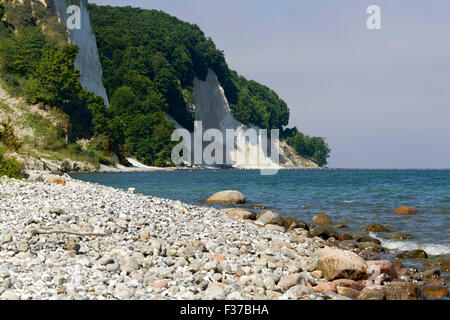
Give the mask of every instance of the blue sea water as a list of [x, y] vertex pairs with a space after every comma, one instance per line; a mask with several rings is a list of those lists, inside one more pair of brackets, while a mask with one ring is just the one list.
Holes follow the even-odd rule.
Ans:
[[[201, 206], [209, 196], [216, 192], [229, 189], [240, 190], [246, 197], [248, 202], [241, 206], [261, 205], [272, 208], [276, 212], [309, 222], [316, 213], [327, 213], [336, 225], [344, 221], [348, 228], [339, 230], [345, 232], [364, 234], [363, 226], [372, 223], [379, 223], [389, 228], [390, 232], [376, 234], [385, 248], [401, 251], [416, 249], [424, 249], [429, 255], [449, 257], [450, 251], [450, 170], [349, 170], [327, 169], [325, 170], [284, 170], [273, 176], [262, 176], [258, 170], [180, 170], [173, 172], [129, 173], [106, 173], [72, 174], [73, 178], [123, 189], [136, 188], [137, 193], [178, 200]], [[395, 215], [391, 212], [399, 206], [409, 206], [417, 210], [419, 214], [404, 216]], [[389, 235], [393, 233], [403, 233], [412, 235], [409, 240], [394, 240]]]

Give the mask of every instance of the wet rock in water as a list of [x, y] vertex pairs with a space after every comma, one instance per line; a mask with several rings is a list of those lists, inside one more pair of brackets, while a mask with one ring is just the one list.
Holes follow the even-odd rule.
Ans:
[[339, 234], [338, 239], [338, 240], [343, 241], [348, 240], [352, 240], [353, 238], [353, 236], [347, 233], [341, 233], [343, 234]]
[[326, 226], [333, 225], [331, 218], [326, 214], [324, 212], [313, 217], [313, 223], [314, 223], [321, 226]]
[[316, 227], [311, 231], [311, 235], [314, 237], [319, 237], [325, 240], [332, 237], [337, 238], [338, 236], [338, 234], [334, 229], [325, 227]]
[[398, 208], [393, 211], [394, 214], [405, 215], [411, 214], [415, 214], [418, 212], [415, 209], [405, 206], [403, 207]]
[[282, 226], [283, 225], [283, 221], [282, 217], [278, 214], [272, 211], [268, 210], [267, 210], [263, 212], [257, 217], [257, 222], [265, 226], [269, 224], [274, 225]]
[[389, 236], [394, 239], [403, 240], [409, 240], [411, 236], [410, 234], [394, 233], [392, 234], [389, 235]]
[[340, 224], [336, 225], [331, 226], [336, 229], [338, 229], [347, 228], [348, 226], [343, 224]]
[[388, 260], [368, 260], [370, 261], [366, 261], [368, 267], [367, 270], [367, 274], [370, 276], [374, 274], [378, 274], [379, 275], [384, 273], [388, 274], [391, 280], [397, 279], [398, 275], [393, 264]]
[[227, 208], [229, 209], [225, 209], [221, 210], [224, 211], [227, 215], [230, 218], [237, 221], [248, 220], [255, 220], [257, 215], [256, 213], [249, 210], [237, 208]]
[[403, 282], [398, 281], [392, 282], [387, 284], [382, 287], [383, 292], [386, 296], [386, 300], [423, 300], [423, 296], [422, 292], [419, 287], [419, 286], [411, 282]]
[[450, 297], [448, 289], [446, 287], [439, 285], [427, 285], [421, 288], [421, 289], [424, 295], [431, 298], [443, 298]]
[[323, 277], [330, 281], [342, 278], [356, 280], [362, 279], [366, 275], [367, 265], [363, 259], [354, 252], [328, 248], [320, 250], [319, 254], [319, 258], [317, 262], [317, 270], [322, 271]]
[[367, 236], [357, 236], [353, 238], [355, 239], [354, 240], [358, 242], [374, 243], [380, 245], [381, 245], [381, 241], [377, 239]]
[[206, 200], [205, 204], [241, 204], [246, 202], [245, 196], [240, 192], [235, 190], [225, 190], [227, 191], [222, 191], [214, 194]]
[[424, 259], [428, 258], [428, 254], [423, 250], [413, 250], [411, 251], [406, 251], [397, 255], [396, 258], [401, 259]]
[[296, 219], [289, 217], [284, 217], [283, 220], [283, 224], [287, 230], [289, 232], [295, 229], [299, 229], [299, 228], [307, 230], [309, 230], [309, 227], [306, 222], [300, 221]]
[[429, 279], [427, 278], [439, 279], [440, 277], [440, 270], [438, 269], [429, 269], [422, 271], [422, 273], [423, 277]]
[[385, 232], [389, 231], [389, 229], [380, 224], [373, 223], [368, 225], [364, 228], [365, 231], [370, 232], [374, 232], [376, 233], [381, 232]]
[[379, 252], [377, 253], [383, 252], [384, 249], [383, 249], [381, 245], [375, 243], [367, 242], [361, 242], [363, 243], [358, 243], [358, 248], [362, 250], [369, 250], [373, 252]]

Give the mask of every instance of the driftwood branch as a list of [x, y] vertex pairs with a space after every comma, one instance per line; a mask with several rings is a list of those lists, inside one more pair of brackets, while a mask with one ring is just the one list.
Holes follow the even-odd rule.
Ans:
[[69, 230], [57, 229], [51, 230], [39, 229], [35, 229], [30, 231], [33, 236], [35, 235], [54, 234], [65, 234], [79, 236], [87, 236], [100, 237], [104, 237], [109, 236], [109, 234], [99, 233], [86, 233]]

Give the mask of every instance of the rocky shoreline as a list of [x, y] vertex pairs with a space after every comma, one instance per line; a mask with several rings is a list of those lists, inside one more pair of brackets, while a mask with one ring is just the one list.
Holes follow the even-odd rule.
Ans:
[[[235, 208], [223, 210], [189, 205], [181, 202], [136, 194], [99, 185], [78, 181], [69, 177], [45, 176], [42, 182], [31, 182], [0, 178], [0, 299], [8, 300], [53, 299], [238, 299], [294, 299], [315, 300], [388, 299], [423, 299], [448, 293], [448, 287], [437, 280], [438, 268], [426, 275], [406, 268], [397, 262], [371, 259], [378, 249], [370, 242], [344, 239], [333, 229], [282, 217], [269, 210], [258, 215], [252, 211]], [[448, 268], [448, 262], [439, 266]], [[432, 279], [423, 282], [427, 275]], [[359, 244], [370, 243], [365, 247]]]

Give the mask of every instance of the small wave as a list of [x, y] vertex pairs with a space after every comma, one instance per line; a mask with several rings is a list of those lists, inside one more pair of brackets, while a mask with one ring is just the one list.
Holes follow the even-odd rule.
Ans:
[[343, 203], [357, 203], [357, 200], [345, 200], [343, 201], [341, 202]]
[[381, 245], [386, 249], [403, 251], [416, 250], [420, 249], [425, 251], [429, 255], [433, 256], [448, 255], [450, 254], [450, 245], [436, 244], [422, 244], [415, 242], [411, 241], [389, 240], [378, 237], [375, 233], [370, 233], [370, 236], [377, 239], [381, 241]]

